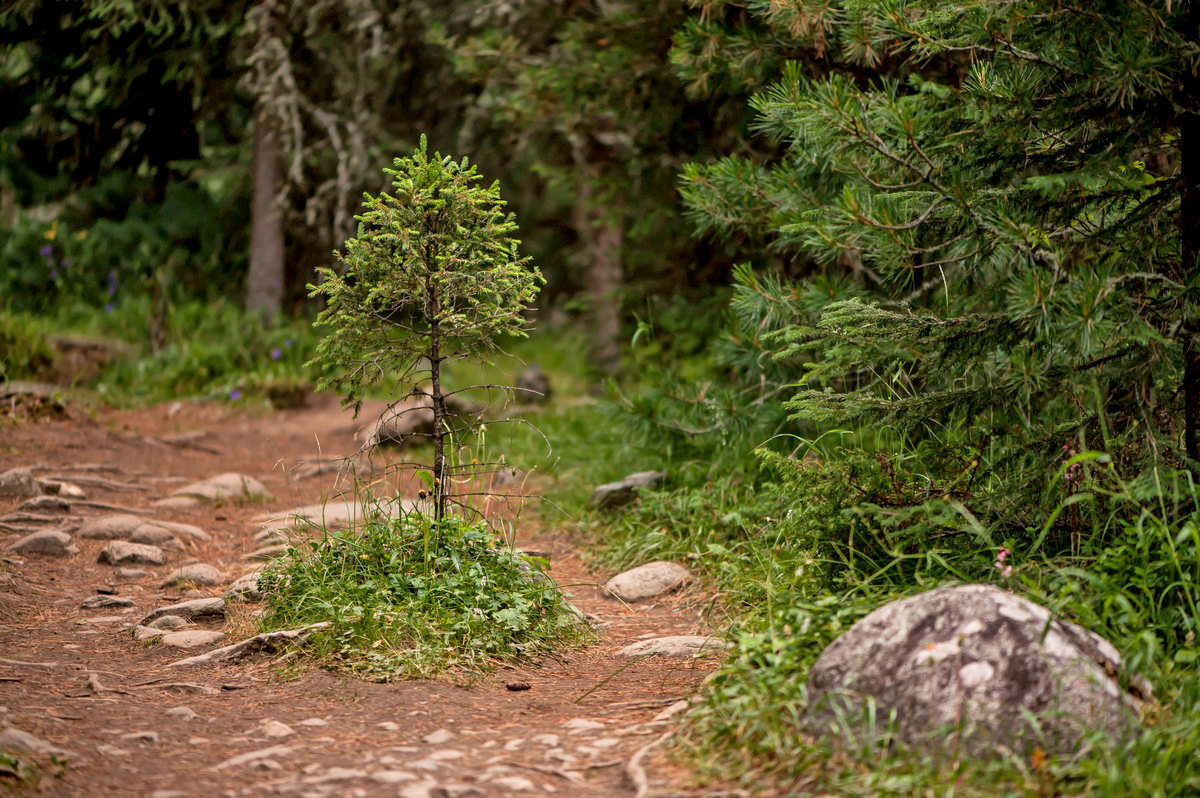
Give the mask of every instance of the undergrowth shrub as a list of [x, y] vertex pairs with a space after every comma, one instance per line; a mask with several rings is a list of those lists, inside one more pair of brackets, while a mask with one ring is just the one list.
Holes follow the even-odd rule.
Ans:
[[0, 382], [7, 380], [36, 379], [53, 366], [54, 354], [36, 320], [25, 315], [0, 311]]
[[522, 557], [504, 545], [484, 522], [470, 523], [448, 515], [439, 522], [413, 512], [399, 518], [366, 523], [361, 529], [333, 534], [296, 545], [259, 580], [266, 595], [267, 612], [262, 621], [263, 629], [284, 629], [325, 621], [332, 624], [313, 639], [318, 658], [327, 666], [381, 680], [429, 677], [451, 668], [462, 669], [469, 676], [501, 663], [562, 650], [588, 639], [587, 625], [543, 571], [542, 562]]

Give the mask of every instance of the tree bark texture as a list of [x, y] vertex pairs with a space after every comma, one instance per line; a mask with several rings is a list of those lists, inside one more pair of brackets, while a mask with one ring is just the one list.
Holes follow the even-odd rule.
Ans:
[[255, 122], [253, 157], [250, 261], [246, 287], [246, 309], [272, 316], [278, 315], [282, 309], [284, 290], [284, 236], [282, 212], [278, 202], [281, 186], [281, 167], [280, 138], [274, 122], [265, 109], [260, 109]]
[[622, 254], [623, 226], [619, 218], [596, 205], [594, 199], [594, 187], [597, 177], [595, 168], [589, 164], [576, 162], [577, 182], [576, 200], [572, 213], [572, 219], [582, 251], [586, 271], [584, 283], [590, 300], [592, 322], [591, 337], [591, 359], [596, 368], [604, 374], [613, 374], [618, 370], [620, 363], [620, 295], [623, 284]]

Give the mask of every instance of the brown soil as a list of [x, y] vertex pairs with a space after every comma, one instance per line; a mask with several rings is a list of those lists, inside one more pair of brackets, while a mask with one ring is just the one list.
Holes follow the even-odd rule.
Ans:
[[[0, 418], [0, 471], [19, 466], [39, 468], [38, 477], [65, 474], [68, 466], [95, 464], [117, 468], [85, 475], [136, 487], [128, 492], [83, 484], [90, 501], [142, 508], [181, 485], [232, 470], [261, 480], [276, 498], [264, 504], [203, 506], [186, 510], [154, 510], [154, 518], [194, 524], [213, 534], [213, 541], [176, 554], [142, 578], [120, 579], [116, 568], [96, 562], [102, 541], [76, 540], [82, 553], [70, 559], [0, 552], [0, 727], [13, 726], [74, 753], [60, 769], [45, 756], [33, 757], [42, 773], [31, 788], [0, 776], [10, 788], [63, 796], [251, 796], [255, 795], [352, 796], [632, 795], [635, 791], [623, 766], [637, 751], [671, 727], [652, 719], [670, 704], [693, 695], [716, 663], [710, 659], [623, 661], [612, 656], [616, 649], [645, 636], [701, 633], [704, 597], [688, 591], [648, 605], [626, 606], [604, 595], [597, 585], [607, 574], [589, 573], [567, 532], [523, 529], [517, 543], [549, 551], [552, 572], [580, 608], [605, 622], [599, 642], [566, 658], [495, 671], [465, 689], [448, 681], [377, 684], [303, 665], [303, 657], [281, 662], [263, 657], [231, 665], [167, 668], [167, 664], [194, 653], [133, 641], [128, 628], [150, 609], [178, 600], [180, 592], [158, 588], [166, 572], [192, 560], [214, 565], [231, 581], [247, 570], [257, 514], [318, 502], [331, 491], [334, 475], [295, 480], [290, 469], [306, 457], [352, 453], [357, 424], [332, 402], [320, 401], [305, 410], [247, 413], [220, 404], [187, 404], [133, 411], [97, 411], [95, 422], [79, 413]], [[646, 767], [653, 793], [687, 794], [680, 770], [652, 757]], [[224, 629], [227, 643], [250, 633], [252, 605], [230, 605], [229, 618], [200, 627]], [[130, 610], [86, 610], [79, 605], [100, 588], [136, 602]], [[265, 720], [286, 723], [296, 733], [275, 740], [257, 730]], [[245, 764], [224, 765], [231, 757], [276, 746], [286, 749]], [[193, 444], [163, 444], [156, 439], [191, 432], [207, 433]], [[89, 518], [109, 511], [72, 505], [70, 515]], [[603, 725], [575, 731], [569, 721], [582, 717]], [[199, 717], [189, 721], [166, 711], [184, 705]], [[11, 513], [19, 500], [0, 498], [0, 516]], [[429, 743], [425, 737], [440, 730], [450, 733], [445, 742]], [[504, 683], [527, 682], [531, 689], [511, 692]], [[157, 742], [123, 736], [154, 731]], [[0, 548], [19, 537], [0, 530]], [[325, 725], [301, 725], [314, 717]], [[205, 590], [219, 597], [224, 586]]]

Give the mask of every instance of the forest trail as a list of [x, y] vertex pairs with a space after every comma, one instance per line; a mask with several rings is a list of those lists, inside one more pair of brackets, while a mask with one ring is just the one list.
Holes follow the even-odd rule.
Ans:
[[[529, 795], [620, 796], [637, 792], [625, 768], [631, 758], [671, 726], [663, 718], [696, 692], [716, 658], [620, 660], [617, 649], [648, 636], [702, 633], [704, 596], [686, 591], [646, 605], [623, 605], [600, 590], [603, 575], [588, 572], [571, 539], [561, 530], [536, 528], [535, 513], [523, 514], [517, 542], [549, 553], [552, 574], [580, 609], [602, 620], [598, 642], [565, 658], [495, 671], [467, 688], [443, 681], [375, 683], [261, 656], [231, 664], [167, 667], [179, 659], [252, 635], [253, 603], [227, 604], [225, 617], [199, 618], [187, 629], [224, 631], [226, 639], [192, 651], [132, 639], [132, 625], [152, 610], [196, 595], [220, 597], [231, 582], [254, 567], [256, 516], [321, 501], [332, 492], [335, 473], [302, 477], [295, 467], [307, 458], [355, 452], [358, 423], [326, 397], [306, 409], [248, 414], [221, 404], [183, 404], [119, 411], [0, 426], [0, 471], [28, 466], [41, 478], [74, 476], [90, 502], [134, 508], [157, 520], [195, 525], [211, 534], [211, 541], [189, 541], [161, 566], [120, 567], [97, 562], [106, 541], [74, 537], [80, 553], [69, 557], [8, 552], [19, 533], [0, 531], [0, 729], [16, 728], [66, 752], [60, 769], [44, 755], [31, 757], [45, 766], [31, 792], [67, 796], [389, 796], [416, 798]], [[240, 472], [260, 480], [275, 498], [265, 502], [229, 502], [177, 508], [150, 505], [184, 485], [226, 472]], [[194, 594], [160, 586], [169, 572], [187, 563], [209, 564], [222, 574], [219, 583]], [[651, 754], [645, 768], [652, 794], [686, 795], [681, 770]], [[71, 501], [63, 523], [68, 529], [114, 511]], [[0, 515], [12, 518], [20, 499], [0, 496]], [[104, 604], [109, 596], [128, 606], [85, 608], [84, 601]], [[528, 690], [511, 691], [505, 684], [528, 683]]]

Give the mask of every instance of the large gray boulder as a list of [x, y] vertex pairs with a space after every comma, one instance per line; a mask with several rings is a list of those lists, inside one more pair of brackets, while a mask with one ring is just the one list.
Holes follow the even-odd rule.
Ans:
[[[824, 650], [808, 674], [809, 708], [805, 725], [810, 733], [842, 735], [847, 721], [854, 734], [870, 733], [861, 724], [865, 719], [864, 706], [869, 698], [876, 706], [876, 717], [885, 719], [894, 712], [898, 739], [917, 748], [962, 751], [974, 757], [992, 757], [1005, 750], [1029, 752], [1035, 746], [1055, 755], [1075, 753], [1085, 735], [1097, 729], [1119, 738], [1136, 732], [1140, 701], [1121, 687], [1114, 675], [1120, 671], [1120, 655], [1109, 642], [1080, 626], [1053, 618], [1046, 608], [990, 585], [968, 585], [940, 588], [887, 604], [866, 616]], [[1042, 728], [1038, 734], [1030, 719]]]
[[9, 551], [22, 554], [39, 554], [53, 556], [74, 556], [80, 551], [69, 534], [61, 530], [48, 529], [35, 532], [19, 539], [7, 547]]
[[233, 472], [226, 472], [202, 481], [188, 485], [173, 492], [172, 497], [195, 498], [210, 501], [220, 501], [244, 499], [249, 500], [270, 498], [270, 494], [262, 483], [249, 476]]
[[593, 490], [591, 500], [592, 506], [602, 510], [616, 508], [632, 502], [637, 498], [638, 489], [652, 488], [658, 486], [665, 479], [665, 475], [656, 471], [648, 471], [631, 474], [619, 481], [600, 485]]

